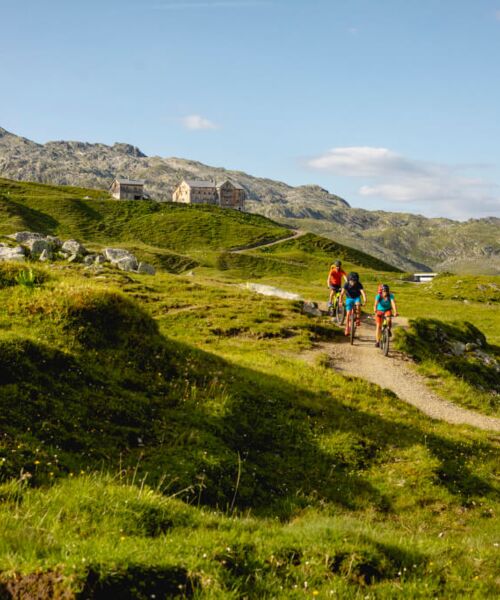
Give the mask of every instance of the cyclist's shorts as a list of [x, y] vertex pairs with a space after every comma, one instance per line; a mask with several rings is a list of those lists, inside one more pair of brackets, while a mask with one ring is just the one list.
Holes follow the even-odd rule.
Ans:
[[349, 311], [353, 309], [355, 305], [356, 304], [360, 304], [361, 302], [361, 298], [359, 297], [355, 298], [346, 298], [346, 310]]
[[383, 321], [384, 317], [388, 317], [392, 316], [392, 310], [382, 311], [377, 310], [376, 313], [376, 320], [377, 324], [381, 325]]
[[341, 286], [334, 285], [330, 283], [329, 284], [329, 288], [335, 292], [336, 293], [340, 292], [341, 288]]

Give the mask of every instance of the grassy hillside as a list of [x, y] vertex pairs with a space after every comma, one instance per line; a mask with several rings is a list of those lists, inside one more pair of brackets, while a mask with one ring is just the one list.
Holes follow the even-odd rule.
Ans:
[[[88, 245], [124, 245], [169, 261], [180, 257], [200, 264], [188, 276], [162, 272], [151, 278], [106, 268], [98, 274], [74, 264], [0, 264], [0, 597], [109, 598], [193, 597], [214, 598], [460, 598], [484, 598], [499, 595], [497, 531], [493, 526], [499, 509], [497, 436], [470, 428], [432, 421], [382, 388], [336, 373], [320, 345], [338, 342], [341, 332], [324, 319], [309, 317], [301, 313], [301, 303], [255, 295], [242, 285], [253, 278], [324, 301], [328, 265], [340, 256], [348, 269], [358, 269], [371, 299], [379, 281], [388, 281], [396, 293], [402, 314], [447, 320], [468, 318], [493, 342], [500, 334], [496, 298], [482, 280], [442, 278], [427, 286], [405, 282], [403, 274], [369, 256], [312, 235], [237, 255], [226, 249], [281, 237], [286, 231], [264, 218], [211, 209], [85, 199], [87, 190], [21, 185], [22, 191], [3, 188], [1, 233], [27, 228], [76, 237]], [[410, 329], [407, 342], [413, 354], [431, 352]]]
[[96, 245], [119, 244], [140, 253], [144, 252], [159, 256], [159, 261], [166, 250], [182, 255], [189, 254], [192, 259], [202, 262], [210, 262], [217, 252], [230, 248], [258, 244], [282, 238], [290, 234], [290, 230], [263, 217], [210, 206], [195, 207], [170, 203], [159, 204], [153, 201], [113, 201], [105, 192], [87, 189], [19, 182], [0, 179], [0, 234], [9, 234], [15, 231], [28, 230], [65, 237], [73, 237]]
[[98, 281], [75, 267], [35, 269], [38, 283], [34, 290], [18, 283], [23, 266], [2, 265], [0, 281], [1, 472], [4, 485], [0, 489], [0, 591], [60, 588], [76, 597], [150, 597], [151, 593], [229, 597], [299, 597], [305, 594], [357, 598], [360, 593], [383, 597], [483, 597], [496, 594], [494, 533], [490, 518], [499, 508], [494, 476], [498, 461], [493, 438], [481, 432], [431, 421], [383, 390], [359, 380], [345, 379], [326, 366], [320, 353], [312, 362], [302, 359], [318, 341], [335, 340], [336, 331], [301, 314], [299, 304], [258, 296], [213, 278], [161, 275], [147, 279], [110, 270]]

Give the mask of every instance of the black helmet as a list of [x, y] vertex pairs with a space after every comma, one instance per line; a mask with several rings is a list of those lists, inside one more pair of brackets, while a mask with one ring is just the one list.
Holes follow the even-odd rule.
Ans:
[[334, 261], [336, 262], [334, 263], [336, 267], [340, 268], [342, 264], [340, 260], [336, 260], [338, 261]]
[[351, 280], [357, 282], [359, 281], [359, 276], [357, 272], [350, 272], [348, 275], [348, 280]]
[[389, 290], [389, 285], [385, 284], [384, 283], [381, 287], [382, 291], [387, 292], [388, 294]]

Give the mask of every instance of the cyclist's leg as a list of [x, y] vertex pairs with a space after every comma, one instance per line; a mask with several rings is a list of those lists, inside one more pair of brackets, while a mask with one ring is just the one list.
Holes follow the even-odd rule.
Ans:
[[378, 311], [377, 310], [376, 317], [376, 346], [378, 347], [380, 343], [381, 337], [382, 321], [383, 317], [380, 315]]
[[329, 296], [329, 306], [332, 306], [333, 302], [333, 298], [335, 291], [335, 290], [334, 286], [330, 285], [329, 286], [329, 291], [330, 289]]
[[346, 298], [345, 304], [346, 310], [346, 317], [345, 335], [349, 335], [350, 331], [350, 317], [351, 313], [354, 309], [354, 303], [353, 299], [349, 298]]
[[386, 314], [387, 325], [389, 337], [390, 336], [392, 335], [391, 331], [392, 323], [392, 313], [391, 311], [387, 311]]

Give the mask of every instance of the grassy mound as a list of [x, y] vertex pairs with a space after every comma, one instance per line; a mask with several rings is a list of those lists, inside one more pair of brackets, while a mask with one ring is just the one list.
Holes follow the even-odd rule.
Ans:
[[398, 330], [397, 343], [399, 348], [414, 358], [420, 365], [420, 370], [434, 381], [434, 386], [450, 400], [471, 408], [477, 409], [490, 414], [497, 414], [500, 410], [500, 353], [498, 348], [488, 345], [484, 334], [469, 322], [455, 322], [447, 323], [433, 319], [415, 319], [410, 322], [410, 328], [406, 330]]

